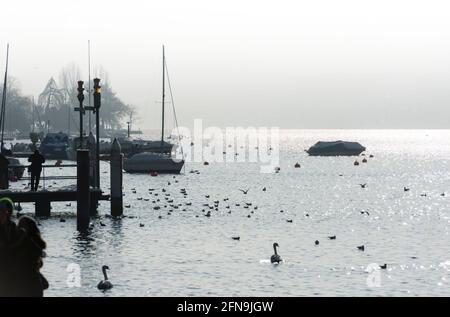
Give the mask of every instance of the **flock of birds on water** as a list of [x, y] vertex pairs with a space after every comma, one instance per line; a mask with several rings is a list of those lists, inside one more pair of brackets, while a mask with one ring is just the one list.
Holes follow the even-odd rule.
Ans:
[[[174, 204], [174, 201], [164, 187], [162, 190], [165, 202], [169, 205], [164, 205], [165, 209], [169, 206], [171, 208], [166, 215], [170, 216], [175, 209], [183, 208], [184, 212], [183, 204]], [[212, 211], [219, 211], [219, 205], [222, 201], [216, 200], [212, 204], [207, 202], [203, 204], [204, 209], [201, 210], [205, 217], [210, 218], [212, 214]], [[280, 247], [278, 243], [274, 241], [273, 246], [273, 254], [270, 258], [270, 262], [276, 266], [284, 261], [278, 251]], [[107, 276], [106, 271], [109, 267], [103, 265], [102, 270], [104, 278], [105, 279], [98, 284], [98, 290], [107, 290], [113, 287]], [[255, 211], [258, 210], [258, 206], [246, 202], [243, 204], [244, 209], [252, 210], [253, 209], [247, 217], [251, 218]], [[154, 188], [150, 188], [149, 193], [156, 199], [152, 200], [153, 205], [160, 203], [159, 195]], [[247, 195], [251, 189], [247, 188], [243, 189], [239, 188], [238, 191], [242, 192], [243, 195]], [[188, 194], [185, 188], [181, 188], [180, 193], [187, 199]], [[361, 252], [365, 252], [365, 245], [360, 245], [355, 248]], [[337, 240], [337, 235], [332, 235], [327, 237], [330, 241]], [[231, 239], [235, 241], [241, 241], [241, 236], [232, 236]], [[357, 184], [363, 189], [367, 189], [369, 184], [365, 183], [363, 184]], [[382, 270], [386, 270], [388, 266], [386, 263], [378, 266]], [[226, 207], [230, 215], [232, 212], [231, 207], [228, 203]], [[369, 211], [361, 211], [360, 214], [370, 216]], [[144, 199], [138, 196], [137, 200], [142, 201], [149, 201], [152, 199]], [[297, 169], [301, 168], [301, 164], [297, 163], [293, 167]], [[319, 246], [321, 241], [315, 240], [313, 245]], [[190, 173], [200, 174], [200, 171], [196, 170], [191, 170]], [[409, 192], [410, 188], [404, 186], [403, 191], [405, 192]], [[161, 210], [161, 206], [154, 206], [153, 210]], [[132, 188], [131, 190], [133, 194], [137, 194], [136, 188]], [[286, 223], [293, 223], [293, 219], [286, 219]], [[368, 163], [368, 159], [364, 158], [361, 163]], [[211, 195], [204, 195], [207, 200], [211, 199]], [[267, 192], [267, 187], [263, 187], [261, 192]], [[241, 207], [242, 204], [236, 202], [235, 207]], [[222, 202], [229, 202], [229, 198], [224, 198]], [[353, 166], [359, 166], [359, 162], [355, 161]], [[192, 203], [188, 202], [184, 206], [192, 206]], [[124, 208], [131, 208], [131, 204], [127, 204]], [[209, 166], [209, 162], [205, 162], [203, 166]], [[276, 172], [280, 172], [281, 168], [276, 168]], [[172, 185], [172, 181], [167, 183], [168, 186]], [[422, 197], [427, 197], [427, 194], [421, 194]], [[139, 227], [144, 227], [145, 225], [141, 223]], [[178, 181], [174, 179], [173, 183], [178, 183]], [[442, 192], [441, 196], [445, 196], [446, 194]], [[370, 158], [374, 158], [374, 156], [370, 154]], [[284, 211], [280, 209], [280, 213], [284, 213]], [[309, 217], [309, 213], [304, 216]], [[157, 218], [162, 219], [161, 215]], [[197, 219], [200, 215], [196, 215]], [[341, 173], [339, 176], [343, 176]]]
[[[176, 210], [187, 211], [186, 206], [192, 206], [192, 202], [179, 203], [175, 203], [174, 199], [166, 189], [162, 188], [160, 193], [154, 188], [149, 188], [148, 193], [152, 198], [137, 197], [137, 201], [143, 201], [150, 202], [154, 205], [152, 210], [161, 211], [163, 206], [165, 209], [169, 208], [166, 216], [170, 216]], [[214, 211], [219, 211], [220, 200], [216, 200], [209, 202], [212, 196], [208, 194], [203, 196], [208, 200], [203, 205], [202, 214], [209, 219]], [[99, 282], [97, 288], [102, 291], [106, 291], [114, 287], [108, 277], [107, 272], [110, 268], [106, 265], [102, 266], [103, 280]], [[278, 252], [279, 245], [276, 241], [273, 245], [273, 254], [270, 258], [271, 263], [277, 265], [285, 261]], [[258, 206], [248, 202], [242, 203], [235, 203], [235, 207], [241, 207], [250, 211], [247, 217], [251, 218], [254, 213], [258, 210]], [[229, 198], [225, 198], [221, 200], [226, 204], [225, 208], [230, 215], [232, 212]], [[174, 175], [172, 181], [167, 181], [167, 186], [180, 183]], [[179, 191], [184, 198], [188, 197], [187, 189], [181, 188]], [[237, 189], [244, 195], [248, 194], [250, 190], [249, 188], [242, 189]], [[365, 245], [360, 245], [355, 248], [363, 253], [365, 250]], [[358, 184], [363, 189], [368, 189], [368, 183]], [[235, 241], [240, 241], [241, 236], [232, 236], [231, 239]], [[200, 174], [200, 170], [192, 170], [188, 173], [195, 174]], [[328, 240], [337, 240], [336, 235], [328, 236]], [[18, 212], [17, 216], [20, 217], [21, 206], [20, 203], [17, 207]], [[370, 213], [366, 211], [360, 211], [362, 215], [370, 216]], [[387, 270], [387, 264], [378, 266], [383, 270]], [[300, 163], [296, 163], [293, 167], [297, 169], [301, 168]], [[136, 188], [132, 188], [130, 193], [135, 194], [138, 192]], [[408, 193], [411, 189], [405, 186], [402, 190]], [[321, 241], [315, 240], [313, 245], [319, 246]], [[368, 159], [364, 157], [361, 163], [368, 163]], [[127, 209], [132, 207], [131, 203], [123, 206]], [[357, 166], [361, 165], [357, 159], [353, 165]], [[67, 222], [62, 216], [59, 221], [62, 223]], [[293, 223], [293, 219], [286, 219], [286, 223]], [[281, 169], [277, 166], [274, 172], [279, 173]], [[262, 192], [267, 192], [268, 188], [263, 186]], [[99, 223], [102, 227], [106, 226], [101, 220]], [[209, 162], [204, 162], [203, 166], [209, 166]], [[420, 197], [427, 197], [427, 193], [423, 193]], [[146, 224], [140, 223], [139, 227], [145, 227]], [[158, 219], [163, 219], [163, 215], [159, 214]], [[123, 216], [132, 219], [136, 216]], [[70, 207], [72, 203], [67, 203], [66, 206]], [[106, 215], [107, 219], [113, 216]], [[309, 213], [304, 215], [309, 218]], [[371, 154], [369, 158], [375, 158]], [[58, 185], [54, 181], [52, 185]], [[443, 192], [442, 197], [447, 196]], [[284, 213], [284, 210], [280, 210], [280, 213]], [[198, 218], [201, 216], [197, 215], [194, 217]], [[344, 176], [342, 173], [338, 176]]]

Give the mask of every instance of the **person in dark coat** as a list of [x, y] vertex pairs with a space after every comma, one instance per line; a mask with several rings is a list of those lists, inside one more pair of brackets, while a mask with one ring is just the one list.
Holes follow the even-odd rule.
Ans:
[[43, 297], [43, 291], [49, 287], [48, 282], [40, 272], [43, 263], [42, 259], [45, 255], [44, 251], [46, 244], [42, 237], [35, 221], [29, 217], [21, 217], [17, 226], [11, 219], [14, 203], [8, 198], [0, 198], [0, 297]]
[[45, 158], [40, 154], [39, 150], [35, 150], [33, 154], [28, 158], [28, 162], [32, 162], [31, 163], [29, 170], [31, 173], [31, 191], [37, 191], [39, 185], [40, 175], [42, 170], [42, 166], [45, 162]]
[[49, 287], [48, 281], [45, 278], [40, 272], [43, 265], [43, 258], [45, 255], [46, 242], [42, 238], [38, 227], [35, 221], [30, 217], [24, 216], [19, 219], [18, 228], [26, 232], [26, 234], [20, 246], [15, 253], [17, 265], [17, 268], [20, 273], [18, 277], [18, 284], [21, 290], [21, 297], [43, 297], [43, 291]]
[[25, 238], [25, 232], [17, 227], [15, 223], [11, 221], [11, 217], [14, 207], [13, 202], [8, 198], [1, 198], [0, 201], [0, 297], [13, 297], [20, 296], [21, 290], [17, 282], [20, 273], [17, 269], [16, 254], [17, 251], [20, 247]]

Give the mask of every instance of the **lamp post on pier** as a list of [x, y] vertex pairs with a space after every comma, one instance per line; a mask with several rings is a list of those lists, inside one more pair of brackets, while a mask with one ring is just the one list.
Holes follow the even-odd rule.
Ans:
[[75, 111], [79, 111], [80, 115], [79, 119], [80, 127], [80, 143], [79, 148], [82, 149], [83, 147], [83, 115], [85, 114], [85, 110], [83, 106], [84, 96], [84, 90], [83, 86], [84, 82], [82, 81], [78, 81], [78, 86], [77, 91], [78, 89], [78, 95], [77, 97], [79, 101], [79, 107], [77, 107], [76, 106]]
[[95, 187], [100, 188], [100, 173], [99, 169], [100, 169], [99, 163], [100, 141], [100, 125], [99, 110], [101, 106], [101, 92], [100, 79], [96, 78], [92, 81], [94, 81], [94, 89], [93, 93], [94, 105], [92, 106], [87, 106], [83, 109], [87, 111], [92, 111], [96, 116], [96, 132], [95, 161], [96, 159], [95, 166], [95, 177], [94, 183]]
[[85, 109], [83, 105], [84, 95], [83, 81], [78, 81], [78, 93], [79, 107], [74, 110], [80, 112], [80, 145], [77, 151], [77, 230], [81, 232], [88, 230], [90, 219], [90, 210], [91, 206], [89, 176], [89, 169], [90, 165], [89, 158], [89, 149], [83, 149], [83, 117], [85, 113]]
[[93, 94], [94, 104], [94, 110], [93, 110], [96, 116], [96, 183], [96, 187], [100, 189], [100, 132], [100, 115], [99, 111], [101, 106], [101, 92], [100, 79], [96, 78], [92, 81], [94, 81], [94, 90]]

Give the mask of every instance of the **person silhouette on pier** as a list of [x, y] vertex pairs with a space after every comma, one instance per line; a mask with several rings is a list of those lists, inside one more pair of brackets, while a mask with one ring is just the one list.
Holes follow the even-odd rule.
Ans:
[[32, 162], [31, 163], [29, 170], [31, 173], [31, 191], [37, 191], [39, 185], [40, 175], [42, 170], [42, 166], [45, 162], [45, 158], [40, 154], [39, 150], [35, 150], [33, 154], [28, 158], [28, 162]]

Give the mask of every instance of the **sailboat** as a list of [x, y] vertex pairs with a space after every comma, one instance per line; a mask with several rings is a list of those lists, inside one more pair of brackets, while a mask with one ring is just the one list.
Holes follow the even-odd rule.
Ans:
[[[175, 160], [169, 155], [162, 153], [162, 150], [158, 152], [144, 152], [136, 154], [127, 159], [124, 160], [123, 167], [126, 172], [131, 173], [154, 173], [179, 174], [184, 164], [184, 160]], [[163, 150], [167, 143], [164, 140], [164, 127], [165, 105], [165, 83], [166, 81], [165, 77], [167, 69], [165, 58], [165, 49], [163, 45], [163, 62], [162, 69], [163, 67], [162, 82], [162, 126], [160, 146]]]

